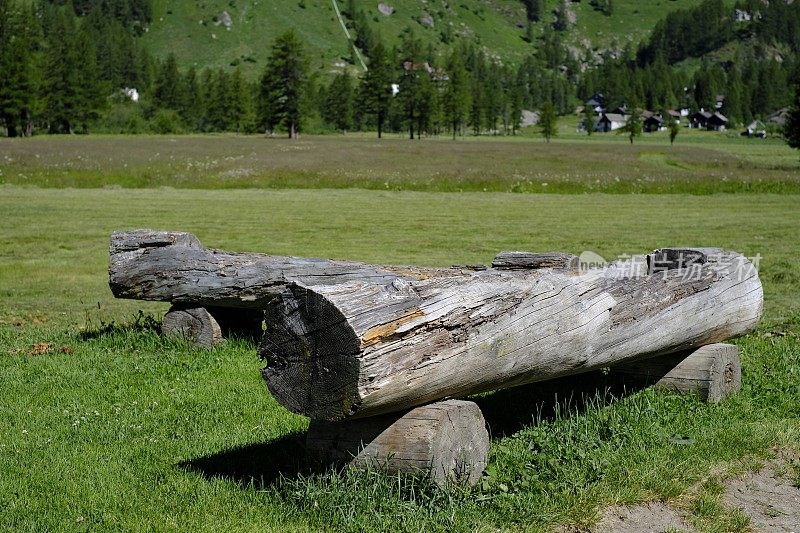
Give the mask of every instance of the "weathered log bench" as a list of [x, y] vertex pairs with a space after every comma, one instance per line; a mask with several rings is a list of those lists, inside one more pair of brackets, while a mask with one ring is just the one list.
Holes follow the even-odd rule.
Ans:
[[222, 341], [225, 329], [243, 329], [261, 338], [259, 351], [266, 364], [262, 373], [272, 395], [287, 408], [312, 419], [308, 437], [308, 451], [336, 462], [380, 463], [391, 470], [425, 469], [438, 483], [448, 480], [473, 483], [484, 469], [489, 439], [481, 412], [474, 403], [450, 399], [605, 368], [628, 382], [645, 382], [717, 401], [738, 388], [741, 374], [736, 347], [716, 343], [747, 333], [759, 322], [763, 304], [762, 288], [755, 267], [740, 254], [711, 248], [667, 248], [624, 262], [593, 268], [582, 268], [577, 257], [562, 253], [502, 252], [489, 267], [422, 268], [377, 266], [354, 262], [227, 252], [204, 248], [192, 234], [141, 230], [112, 235], [109, 273], [112, 292], [118, 297], [171, 302], [163, 326], [166, 333], [185, 335], [201, 345], [212, 346]]

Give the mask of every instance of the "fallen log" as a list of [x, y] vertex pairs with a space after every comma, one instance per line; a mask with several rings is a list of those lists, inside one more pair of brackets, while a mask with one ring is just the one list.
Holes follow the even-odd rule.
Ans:
[[704, 346], [694, 350], [637, 361], [611, 368], [611, 374], [622, 379], [625, 384], [637, 386], [645, 385], [686, 394], [698, 394], [701, 399], [711, 402], [718, 402], [741, 389], [741, 366], [738, 347], [730, 344], [717, 343]]
[[116, 232], [111, 235], [109, 269], [109, 285], [114, 296], [118, 298], [169, 302], [185, 307], [225, 307], [261, 309], [274, 297], [282, 292], [289, 282], [317, 286], [357, 280], [381, 284], [391, 283], [399, 277], [417, 280], [455, 272], [451, 269], [430, 269], [410, 267], [381, 267], [355, 262], [267, 255], [256, 253], [236, 253], [204, 248], [197, 237], [189, 233], [146, 230], [136, 230], [125, 232]]
[[394, 413], [376, 417], [335, 422], [311, 420], [306, 443], [307, 452], [316, 459], [354, 467], [374, 467], [393, 472], [423, 473], [440, 485], [450, 483], [473, 485], [480, 479], [486, 465], [490, 441], [483, 415], [476, 404], [468, 401], [447, 400], [416, 408], [404, 414]]
[[449, 397], [456, 397], [579, 373], [725, 340], [749, 332], [761, 317], [763, 302], [762, 286], [753, 264], [737, 253], [698, 248], [692, 262], [669, 260], [666, 266], [653, 273], [654, 257], [577, 272], [567, 269], [517, 269], [491, 269], [467, 272], [459, 271], [423, 279], [397, 277], [392, 280], [357, 279], [329, 285], [289, 283], [279, 297], [270, 301], [265, 311], [266, 331], [259, 351], [267, 363], [262, 373], [273, 396], [290, 410], [316, 419], [339, 420], [397, 411]]

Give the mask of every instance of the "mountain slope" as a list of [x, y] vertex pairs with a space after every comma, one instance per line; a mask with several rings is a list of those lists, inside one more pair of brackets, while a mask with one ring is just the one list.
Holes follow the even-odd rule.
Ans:
[[[253, 77], [263, 69], [272, 42], [277, 35], [289, 28], [295, 29], [306, 44], [314, 68], [323, 73], [338, 69], [343, 62], [352, 62], [351, 47], [337, 18], [331, 0], [169, 0], [153, 3], [153, 21], [143, 38], [153, 54], [162, 58], [173, 51], [182, 67], [232, 67], [240, 64], [247, 75]], [[387, 0], [383, 2], [395, 9], [389, 17], [379, 12], [377, 0], [355, 0], [356, 9], [365, 11], [371, 29], [391, 45], [398, 43], [402, 31], [411, 27], [417, 36], [440, 52], [447, 50], [454, 43], [462, 39], [480, 45], [490, 54], [506, 62], [516, 63], [532, 51], [535, 46], [525, 41], [526, 12], [521, 0]], [[601, 14], [586, 0], [569, 4], [577, 18], [566, 40], [582, 52], [588, 43], [594, 50], [621, 49], [629, 42], [636, 43], [647, 34], [657, 20], [673, 10], [698, 4], [700, 0], [657, 0], [650, 2], [631, 0], [615, 0], [612, 16]], [[532, 28], [535, 36], [552, 23], [555, 0], [548, 0], [545, 17]], [[223, 11], [230, 16], [230, 30], [222, 23]], [[349, 0], [338, 0], [339, 9], [346, 11]]]

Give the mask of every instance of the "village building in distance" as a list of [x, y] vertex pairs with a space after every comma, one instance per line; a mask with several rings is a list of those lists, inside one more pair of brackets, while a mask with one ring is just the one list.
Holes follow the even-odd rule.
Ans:
[[[708, 110], [701, 108], [693, 114], [688, 107], [677, 109], [670, 109], [663, 112], [656, 112], [644, 109], [639, 109], [642, 122], [642, 131], [650, 133], [667, 130], [671, 119], [683, 127], [711, 131], [724, 132], [730, 128], [730, 121], [721, 111], [724, 106], [725, 100], [725, 95], [717, 95], [713, 110]], [[586, 131], [590, 126], [593, 132], [607, 133], [624, 128], [631, 114], [631, 110], [625, 105], [610, 109], [604, 108], [604, 96], [598, 92], [586, 101], [584, 109], [589, 108], [594, 112], [595, 118], [593, 124], [586, 124], [588, 118], [584, 118], [579, 125], [579, 131]], [[790, 108], [786, 107], [776, 111], [764, 119], [766, 124], [759, 120], [754, 120], [744, 128], [740, 135], [749, 137], [766, 138], [768, 127], [782, 129], [787, 119]]]

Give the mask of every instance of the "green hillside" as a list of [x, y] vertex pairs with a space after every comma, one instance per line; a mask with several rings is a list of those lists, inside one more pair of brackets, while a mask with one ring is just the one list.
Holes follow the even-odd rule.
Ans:
[[[182, 67], [230, 67], [240, 64], [248, 75], [253, 76], [262, 69], [273, 39], [288, 28], [294, 28], [306, 42], [315, 68], [322, 72], [339, 70], [343, 63], [352, 64], [351, 47], [338, 20], [331, 0], [172, 0], [153, 3], [153, 21], [143, 39], [153, 54], [161, 58], [174, 51]], [[416, 35], [442, 52], [460, 39], [479, 44], [490, 54], [510, 63], [516, 63], [533, 49], [533, 45], [524, 40], [526, 20], [525, 8], [521, 0], [388, 0], [384, 3], [395, 9], [389, 17], [379, 12], [377, 0], [356, 0], [356, 8], [366, 11], [371, 28], [390, 44], [398, 42], [401, 31], [411, 27]], [[596, 10], [587, 1], [571, 3], [576, 20], [567, 40], [582, 54], [589, 44], [596, 51], [622, 48], [629, 42], [638, 42], [660, 18], [670, 11], [698, 4], [700, 0], [657, 0], [651, 3], [632, 0], [616, 0], [612, 16], [607, 16]], [[553, 20], [552, 10], [556, 2], [549, 0], [546, 16], [533, 27], [535, 35]], [[229, 30], [220, 22], [223, 12], [229, 13], [232, 24]], [[339, 9], [346, 11], [348, 0], [338, 0]], [[433, 28], [424, 23], [425, 14], [433, 20]]]

